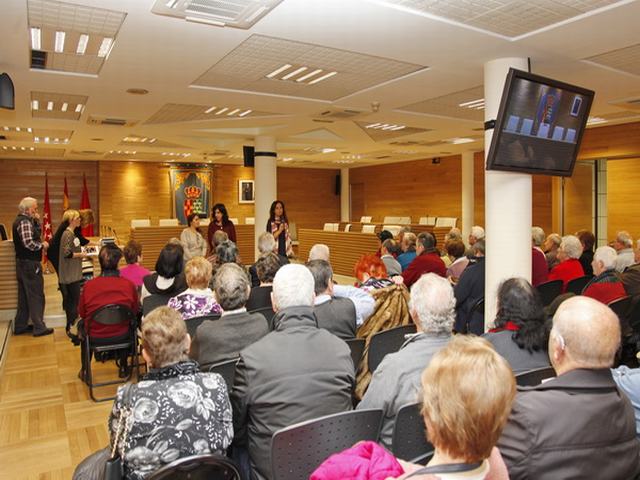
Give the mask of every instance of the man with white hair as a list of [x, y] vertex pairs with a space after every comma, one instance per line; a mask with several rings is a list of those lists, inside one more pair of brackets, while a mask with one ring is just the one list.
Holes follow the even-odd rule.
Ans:
[[314, 244], [310, 249], [308, 257], [308, 261], [319, 260], [323, 260], [330, 263], [330, 250], [328, 246], [324, 244]]
[[633, 239], [628, 231], [619, 231], [617, 234], [613, 245], [618, 254], [615, 267], [616, 271], [621, 273], [629, 266], [634, 264]]
[[633, 409], [628, 399], [617, 389], [610, 369], [620, 342], [620, 327], [618, 318], [612, 310], [596, 300], [582, 296], [576, 296], [562, 303], [555, 314], [549, 340], [549, 358], [558, 376], [535, 387], [519, 387], [508, 422], [497, 445], [508, 468], [511, 480], [584, 478], [625, 480], [635, 478], [640, 471], [640, 443], [637, 439]]
[[582, 295], [593, 298], [605, 304], [607, 304], [626, 296], [627, 294], [618, 274], [615, 269], [617, 254], [613, 248], [608, 246], [600, 246], [595, 252], [592, 264], [594, 276], [582, 291]]
[[475, 225], [476, 226], [472, 226], [470, 233], [468, 237], [468, 242], [470, 246], [472, 246], [479, 240], [483, 240], [485, 236], [485, 232], [483, 228], [481, 226]]
[[[19, 213], [13, 224], [12, 229], [16, 260], [16, 275], [18, 283], [18, 300], [17, 311], [14, 323], [14, 334], [19, 335], [31, 331], [35, 337], [53, 334], [53, 329], [47, 327], [43, 319], [45, 306], [44, 281], [41, 262], [43, 251], [48, 248], [48, 243], [41, 240], [41, 226], [39, 221], [38, 204], [36, 199], [31, 197], [24, 197], [19, 204]], [[30, 317], [33, 325], [27, 324]], [[50, 223], [50, 218], [44, 220]]]
[[545, 234], [543, 229], [537, 225], [532, 228], [532, 270], [531, 285], [536, 286], [547, 281], [548, 279], [548, 268], [545, 255], [541, 247], [545, 239]]
[[345, 342], [325, 330], [318, 327], [313, 313], [314, 295], [314, 279], [308, 268], [299, 264], [288, 264], [279, 269], [273, 281], [272, 301], [275, 314], [273, 331], [240, 352], [231, 399], [233, 407], [235, 440], [234, 446], [248, 449], [253, 480], [271, 479], [271, 438], [276, 431], [296, 423], [318, 417], [352, 409], [351, 393], [356, 379], [349, 348]]
[[367, 391], [357, 409], [381, 408], [384, 413], [380, 442], [390, 449], [395, 418], [400, 408], [406, 404], [418, 402], [421, 385], [421, 375], [433, 356], [449, 342], [455, 320], [455, 308], [456, 302], [451, 284], [448, 280], [433, 273], [424, 274], [411, 288], [410, 299], [410, 312], [419, 333], [407, 340], [398, 352], [385, 356], [375, 371]]

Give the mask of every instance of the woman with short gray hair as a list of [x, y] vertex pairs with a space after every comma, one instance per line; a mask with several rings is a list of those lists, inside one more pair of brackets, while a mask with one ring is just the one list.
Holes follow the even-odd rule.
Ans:
[[549, 273], [548, 280], [562, 280], [563, 284], [562, 293], [566, 292], [567, 284], [573, 279], [584, 276], [584, 271], [579, 260], [582, 253], [582, 245], [579, 239], [573, 235], [567, 235], [562, 238], [558, 251], [557, 258], [560, 263], [553, 268]]

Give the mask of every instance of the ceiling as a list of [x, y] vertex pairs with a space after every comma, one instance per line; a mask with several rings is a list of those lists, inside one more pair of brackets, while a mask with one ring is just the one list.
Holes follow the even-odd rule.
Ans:
[[[229, 164], [242, 164], [242, 145], [251, 144], [258, 134], [276, 137], [280, 166], [335, 168], [395, 162], [483, 150], [482, 111], [477, 102], [469, 108], [459, 105], [483, 98], [483, 63], [501, 57], [530, 57], [533, 72], [597, 91], [591, 114], [606, 125], [640, 120], [640, 1], [573, 0], [273, 0], [257, 13], [254, 0], [77, 0], [69, 3], [46, 0], [3, 0], [0, 21], [0, 72], [8, 72], [16, 86], [15, 110], [0, 110], [0, 158], [166, 161]], [[202, 19], [201, 11], [214, 6], [253, 8], [253, 27], [237, 28]], [[172, 16], [170, 5], [176, 9], [190, 6], [200, 17], [188, 22], [185, 14]]]

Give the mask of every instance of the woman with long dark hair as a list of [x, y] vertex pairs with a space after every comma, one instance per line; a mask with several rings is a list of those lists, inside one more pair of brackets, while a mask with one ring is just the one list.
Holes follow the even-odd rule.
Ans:
[[277, 254], [284, 256], [290, 256], [292, 253], [292, 249], [289, 234], [289, 226], [284, 203], [280, 200], [276, 200], [271, 204], [270, 211], [270, 216], [266, 226], [266, 231], [273, 234], [278, 246]]
[[542, 302], [537, 291], [529, 282], [522, 278], [511, 278], [501, 284], [498, 291], [498, 310], [495, 321], [495, 327], [484, 336], [494, 347], [510, 364], [515, 374], [538, 368], [546, 367], [550, 364], [547, 350], [549, 331]]
[[229, 219], [228, 213], [225, 205], [221, 203], [216, 203], [212, 209], [212, 218], [208, 227], [208, 237], [209, 255], [215, 253], [215, 247], [213, 239], [215, 232], [220, 231], [224, 231], [232, 242], [237, 243], [236, 233], [234, 224]]

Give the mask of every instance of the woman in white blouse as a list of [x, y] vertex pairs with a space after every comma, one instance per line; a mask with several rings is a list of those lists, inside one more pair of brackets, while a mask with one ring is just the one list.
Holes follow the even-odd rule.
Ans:
[[206, 241], [198, 230], [200, 223], [200, 218], [197, 213], [188, 214], [187, 221], [188, 227], [183, 230], [180, 237], [180, 240], [184, 249], [184, 258], [185, 262], [195, 257], [201, 256], [205, 256], [207, 248]]

